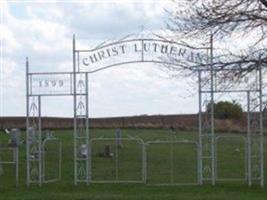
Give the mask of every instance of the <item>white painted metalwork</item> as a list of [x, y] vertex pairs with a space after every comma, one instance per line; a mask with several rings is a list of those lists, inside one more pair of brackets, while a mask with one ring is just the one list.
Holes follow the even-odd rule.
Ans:
[[[209, 48], [193, 49], [192, 47], [166, 40], [149, 38], [125, 39], [107, 44], [102, 44], [95, 48], [84, 50], [76, 48], [76, 44], [75, 37], [73, 37], [73, 68], [71, 72], [53, 72], [35, 73], [29, 72], [29, 61], [26, 57], [26, 102], [27, 124], [26, 154], [27, 156], [27, 184], [36, 183], [41, 186], [43, 182], [42, 155], [41, 97], [46, 96], [58, 96], [69, 95], [73, 96], [73, 102], [74, 128], [73, 133], [74, 147], [74, 183], [84, 182], [88, 185], [91, 181], [92, 166], [91, 159], [92, 155], [89, 129], [88, 84], [88, 78], [89, 74], [120, 65], [140, 62], [181, 66], [186, 69], [187, 67], [198, 71], [199, 95], [199, 126], [198, 149], [198, 165], [197, 169], [198, 177], [198, 184], [202, 184], [207, 181], [213, 185], [216, 183], [216, 158], [215, 143], [216, 137], [214, 123], [214, 94], [221, 93], [247, 93], [248, 109], [247, 132], [248, 148], [247, 163], [248, 185], [258, 183], [262, 186], [264, 185], [263, 166], [263, 147], [262, 98], [262, 67], [260, 61], [257, 68], [254, 70], [257, 78], [250, 80], [244, 79], [245, 87], [240, 88], [240, 82], [231, 79], [220, 77], [220, 72], [240, 70], [240, 68], [215, 68], [213, 64], [213, 37], [211, 35]], [[198, 63], [198, 60], [210, 65], [210, 67], [204, 68], [200, 66], [193, 68], [187, 66], [188, 62]], [[163, 54], [174, 56], [171, 62], [163, 58]], [[256, 88], [250, 88], [245, 85], [256, 84]], [[129, 59], [128, 53], [134, 54], [134, 59]], [[210, 107], [210, 112], [204, 112], [208, 104]], [[115, 58], [115, 63], [109, 63], [110, 58]], [[143, 159], [146, 160], [145, 148], [143, 151]], [[251, 69], [246, 69], [242, 68], [243, 71], [251, 72]], [[142, 175], [145, 180], [146, 171], [143, 171]], [[209, 56], [206, 54], [206, 50], [210, 51]], [[225, 87], [229, 81], [233, 83]], [[143, 169], [146, 164], [143, 160]], [[216, 79], [218, 75], [220, 79]]]
[[[247, 175], [248, 170], [247, 165], [248, 167], [247, 160], [247, 137], [240, 135], [219, 135], [221, 136], [216, 136], [215, 143], [215, 153], [216, 163], [215, 161], [216, 167], [215, 166], [216, 173], [215, 171], [216, 180], [217, 182], [230, 181], [235, 181], [243, 182], [245, 183], [248, 179], [248, 173]], [[237, 177], [239, 178], [233, 177], [220, 177], [218, 171], [219, 171], [218, 162], [219, 158], [220, 158], [218, 154], [218, 147], [220, 143], [224, 141], [225, 140], [231, 140], [231, 142], [232, 142], [236, 141], [244, 143], [243, 144], [244, 149], [242, 153], [242, 149], [235, 149], [236, 152], [232, 152], [235, 153], [239, 153], [244, 154], [243, 161], [244, 159], [243, 166], [244, 164], [244, 168], [237, 168], [238, 171], [243, 172], [243, 177]], [[227, 143], [223, 143], [224, 145], [231, 144], [229, 141]], [[226, 147], [227, 146], [222, 147], [225, 149]]]
[[[184, 140], [175, 140], [165, 141], [150, 141], [146, 142], [146, 154], [145, 158], [146, 172], [146, 184], [149, 185], [199, 185], [200, 182], [198, 174], [199, 175], [198, 169], [199, 171], [198, 147], [198, 143], [194, 141]], [[155, 161], [154, 155], [151, 157], [149, 149], [154, 146], [154, 147], [165, 146], [167, 147], [167, 151], [165, 155], [162, 148], [156, 148], [162, 152], [157, 152], [161, 154], [160, 159], [162, 159], [162, 155], [166, 156], [164, 160], [157, 160], [156, 164], [152, 162]], [[153, 175], [151, 167], [152, 169], [158, 166], [165, 166], [166, 168], [164, 174], [161, 178], [161, 180], [157, 182], [158, 181], [153, 180]], [[195, 157], [191, 155], [183, 155], [183, 158], [181, 156], [175, 155], [178, 152], [174, 150], [177, 147], [182, 148], [180, 147], [185, 145], [190, 148], [195, 155]], [[185, 163], [183, 159], [187, 159], [192, 158], [195, 162], [195, 166], [193, 163], [193, 171], [189, 172], [189, 169], [184, 167], [189, 167]], [[185, 164], [184, 166], [179, 165], [174, 160], [179, 160]], [[185, 180], [179, 180], [179, 176], [186, 176]], [[163, 170], [158, 168], [157, 175]], [[179, 171], [183, 166], [184, 171]], [[194, 181], [190, 180], [194, 178]], [[161, 162], [161, 164], [158, 163]], [[195, 173], [195, 177], [194, 174], [192, 174]]]
[[[241, 68], [235, 68], [217, 69], [213, 67], [213, 39], [211, 34], [210, 47], [210, 69], [198, 69], [199, 97], [199, 138], [200, 172], [199, 176], [201, 185], [204, 182], [210, 181], [214, 185], [216, 181], [216, 169], [215, 162], [216, 158], [215, 149], [215, 140], [216, 136], [214, 126], [214, 93], [247, 93], [247, 103], [248, 107], [247, 112], [247, 137], [248, 145], [247, 149], [248, 155], [247, 154], [248, 185], [250, 186], [256, 183], [263, 187], [264, 183], [263, 139], [263, 119], [262, 115], [263, 111], [262, 94], [262, 67], [260, 59], [258, 65], [253, 70], [249, 69], [242, 69], [242, 71], [247, 71], [249, 77], [245, 76], [243, 82], [242, 80], [238, 82], [233, 79], [225, 79], [222, 77], [213, 76], [221, 71], [223, 75], [226, 71], [235, 71], [240, 72]], [[209, 103], [210, 109], [210, 113], [204, 111]], [[252, 149], [254, 147], [254, 155]]]
[[[62, 159], [62, 143], [60, 139], [53, 137], [48, 137], [43, 141], [42, 145], [43, 151], [42, 149], [43, 154], [42, 161], [43, 167], [42, 172], [43, 170], [43, 180], [41, 180], [45, 183], [56, 182], [61, 180]], [[56, 176], [51, 178], [52, 177], [48, 177], [46, 170], [46, 158], [49, 157], [47, 158], [51, 157], [51, 155], [47, 155], [48, 147], [49, 149], [48, 144], [52, 142], [54, 142], [58, 143], [57, 152], [53, 152], [53, 156], [57, 155], [58, 157], [58, 164], [57, 162], [58, 167], [53, 169], [54, 173], [55, 171]]]
[[[122, 148], [117, 142], [117, 138], [94, 138], [90, 140], [91, 152], [92, 159], [94, 159], [91, 164], [92, 173], [92, 177], [91, 182], [94, 183], [145, 183], [146, 175], [146, 159], [145, 144], [143, 140], [139, 138], [122, 138], [119, 140], [124, 144]], [[111, 151], [109, 155], [106, 155], [100, 150], [104, 151], [104, 147], [108, 145]], [[120, 177], [120, 170], [128, 171], [127, 175], [131, 177]], [[136, 155], [137, 160], [133, 160], [133, 154]], [[126, 169], [125, 166], [132, 168], [130, 169]], [[125, 154], [133, 153], [129, 155], [125, 155]], [[132, 164], [126, 162], [125, 159], [129, 162]], [[123, 158], [119, 156], [124, 155]], [[101, 161], [104, 163], [97, 163]], [[137, 166], [133, 168], [133, 166]]]
[[[19, 146], [17, 145], [15, 146], [0, 146], [0, 176], [4, 174], [4, 165], [14, 165], [15, 167], [15, 184], [17, 188], [19, 184]], [[12, 155], [11, 160], [2, 159], [1, 156], [1, 152], [3, 152], [4, 151], [12, 151]]]

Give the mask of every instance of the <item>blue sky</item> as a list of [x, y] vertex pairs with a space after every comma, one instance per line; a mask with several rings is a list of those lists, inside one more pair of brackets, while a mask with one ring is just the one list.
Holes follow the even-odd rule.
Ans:
[[[37, 1], [24, 1], [24, 3], [12, 1], [1, 3], [1, 70], [0, 85], [1, 91], [0, 116], [25, 116], [25, 57], [28, 56], [30, 60], [30, 71], [34, 72], [49, 71], [72, 71], [72, 35], [75, 34], [79, 45], [90, 48], [104, 41], [119, 39], [130, 34], [147, 34], [151, 32], [162, 32], [166, 26], [167, 16], [164, 9], [172, 9], [171, 3], [165, 0], [145, 1], [101, 1], [87, 0], [83, 1]], [[89, 95], [90, 117], [122, 116], [127, 115], [193, 113], [197, 112], [197, 86], [189, 79], [185, 77], [172, 79], [155, 64], [137, 63], [139, 64], [125, 65], [90, 75], [89, 80]], [[42, 101], [42, 116], [73, 116], [72, 97], [45, 97]]]

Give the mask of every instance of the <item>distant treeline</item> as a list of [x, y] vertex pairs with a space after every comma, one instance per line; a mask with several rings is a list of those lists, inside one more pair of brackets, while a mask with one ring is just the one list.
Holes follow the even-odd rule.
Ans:
[[[99, 118], [90, 118], [89, 120], [90, 128], [168, 128], [173, 127], [180, 130], [198, 130], [198, 114], [185, 114], [183, 115], [147, 115], [127, 117], [121, 117]], [[242, 119], [236, 120], [229, 120], [215, 119], [215, 127], [217, 131], [228, 132], [244, 132], [247, 130], [246, 119], [245, 113]], [[42, 117], [42, 129], [68, 129], [73, 128], [73, 118]], [[17, 127], [15, 128], [25, 129], [26, 125], [26, 117], [0, 117], [0, 129], [11, 128]]]

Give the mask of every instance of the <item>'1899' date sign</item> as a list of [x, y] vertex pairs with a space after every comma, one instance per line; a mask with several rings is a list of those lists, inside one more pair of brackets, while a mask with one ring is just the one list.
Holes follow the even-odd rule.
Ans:
[[66, 74], [31, 74], [29, 77], [29, 94], [34, 95], [51, 95], [55, 94], [64, 95], [70, 95], [72, 92], [72, 86], [73, 74], [69, 73], [64, 73]]

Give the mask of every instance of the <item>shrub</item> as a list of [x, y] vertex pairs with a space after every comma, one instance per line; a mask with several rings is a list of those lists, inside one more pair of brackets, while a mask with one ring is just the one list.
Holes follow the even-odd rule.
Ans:
[[[242, 115], [243, 111], [241, 105], [235, 102], [236, 101], [231, 102], [227, 101], [220, 101], [216, 103], [214, 103], [214, 117], [218, 119], [238, 119], [242, 118]], [[206, 109], [206, 110], [209, 114], [211, 111], [211, 104], [209, 103]]]

